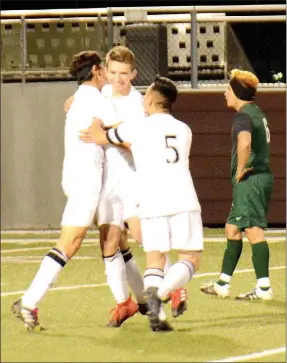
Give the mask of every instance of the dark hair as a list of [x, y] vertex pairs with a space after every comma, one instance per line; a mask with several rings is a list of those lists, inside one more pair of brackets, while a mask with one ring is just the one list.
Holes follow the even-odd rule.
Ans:
[[96, 51], [92, 51], [88, 50], [89, 51], [83, 51], [73, 56], [72, 64], [69, 71], [71, 75], [77, 78], [78, 84], [80, 84], [85, 81], [92, 79], [92, 75], [91, 71], [93, 66], [96, 65], [98, 69], [99, 67], [102, 62], [102, 60], [100, 56]]
[[159, 77], [161, 76], [157, 75], [154, 80], [152, 89], [160, 94], [165, 99], [161, 102], [161, 106], [165, 109], [171, 110], [173, 105], [175, 102], [177, 98], [178, 93], [176, 85], [169, 79], [164, 77]]

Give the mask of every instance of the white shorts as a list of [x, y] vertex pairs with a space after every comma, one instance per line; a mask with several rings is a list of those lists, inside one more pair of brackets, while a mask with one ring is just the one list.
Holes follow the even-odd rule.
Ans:
[[82, 227], [87, 226], [91, 226], [93, 222], [99, 201], [99, 197], [101, 188], [101, 184], [97, 188], [95, 187], [93, 193], [89, 193], [80, 191], [69, 194], [64, 212], [63, 211], [61, 226], [77, 226]]
[[194, 211], [190, 212], [186, 212], [168, 216], [141, 219], [141, 224], [142, 242], [145, 252], [155, 251], [166, 252], [173, 250], [198, 251], [203, 250], [204, 246], [203, 231], [202, 220], [200, 211]]
[[102, 190], [96, 216], [98, 226], [106, 224], [114, 225], [120, 227], [123, 231], [124, 227], [123, 208], [123, 203], [119, 196], [118, 188], [114, 187], [110, 187], [109, 185], [105, 185]]
[[132, 217], [138, 216], [138, 212], [137, 191], [135, 183], [135, 172], [129, 168], [120, 168], [117, 170], [118, 174], [112, 168], [112, 171], [106, 164], [104, 169], [103, 186], [97, 213], [97, 224], [100, 226], [104, 224], [110, 224], [118, 226], [122, 229], [124, 229], [124, 221], [125, 221]]
[[122, 176], [119, 186], [120, 190], [120, 195], [122, 199], [124, 208], [123, 214], [124, 222], [133, 217], [138, 217], [139, 213], [138, 211], [139, 199], [139, 193], [137, 179], [137, 173], [133, 170], [129, 170], [129, 172]]
[[75, 168], [65, 168], [63, 173], [62, 186], [64, 192], [67, 198], [67, 202], [62, 217], [61, 226], [91, 226], [94, 219], [96, 210], [99, 202], [102, 185], [102, 171], [101, 167], [96, 167], [91, 163], [82, 164], [82, 167], [77, 169]]

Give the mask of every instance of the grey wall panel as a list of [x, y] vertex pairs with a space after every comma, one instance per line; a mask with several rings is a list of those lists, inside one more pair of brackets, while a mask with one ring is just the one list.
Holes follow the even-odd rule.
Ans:
[[[73, 94], [77, 87], [75, 82], [58, 82], [54, 83], [28, 83], [22, 88], [21, 84], [2, 84], [1, 95], [1, 229], [26, 228], [59, 228], [65, 202], [65, 198], [61, 188], [61, 177], [64, 140], [63, 141], [64, 119], [63, 104], [66, 98]], [[207, 92], [203, 93], [180, 94], [173, 114], [191, 125], [194, 136], [191, 157], [191, 170], [203, 212], [203, 221], [204, 225], [224, 224], [230, 207], [231, 199], [231, 185], [229, 185], [230, 127], [233, 112], [226, 109], [223, 94]], [[269, 222], [273, 224], [286, 224], [286, 172], [284, 166], [286, 162], [286, 109], [285, 94], [281, 92], [259, 92], [258, 103], [266, 113], [271, 131], [271, 158], [275, 179], [275, 188], [270, 207]]]
[[1, 95], [1, 229], [16, 228], [39, 228], [58, 227], [65, 204], [65, 198], [61, 188], [61, 174], [63, 158], [64, 140], [63, 141], [64, 119], [63, 104], [66, 98], [74, 92], [77, 86], [74, 82], [64, 83], [33, 83], [27, 84], [22, 88], [21, 84], [2, 84]]

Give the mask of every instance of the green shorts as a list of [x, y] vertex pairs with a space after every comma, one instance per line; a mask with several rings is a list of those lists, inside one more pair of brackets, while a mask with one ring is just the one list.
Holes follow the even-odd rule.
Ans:
[[236, 225], [240, 231], [245, 229], [245, 228], [257, 226], [263, 228], [267, 228], [267, 216], [269, 203], [273, 189], [274, 180], [273, 179], [273, 175], [269, 173], [253, 174], [245, 180], [233, 185], [233, 199], [231, 209], [227, 221], [228, 224]]

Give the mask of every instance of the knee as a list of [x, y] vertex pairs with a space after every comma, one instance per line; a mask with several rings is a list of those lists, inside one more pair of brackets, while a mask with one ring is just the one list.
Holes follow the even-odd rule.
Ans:
[[237, 226], [229, 224], [227, 224], [225, 225], [225, 229], [226, 237], [229, 239], [236, 240], [238, 239], [239, 241], [242, 237], [242, 235], [240, 231]]

